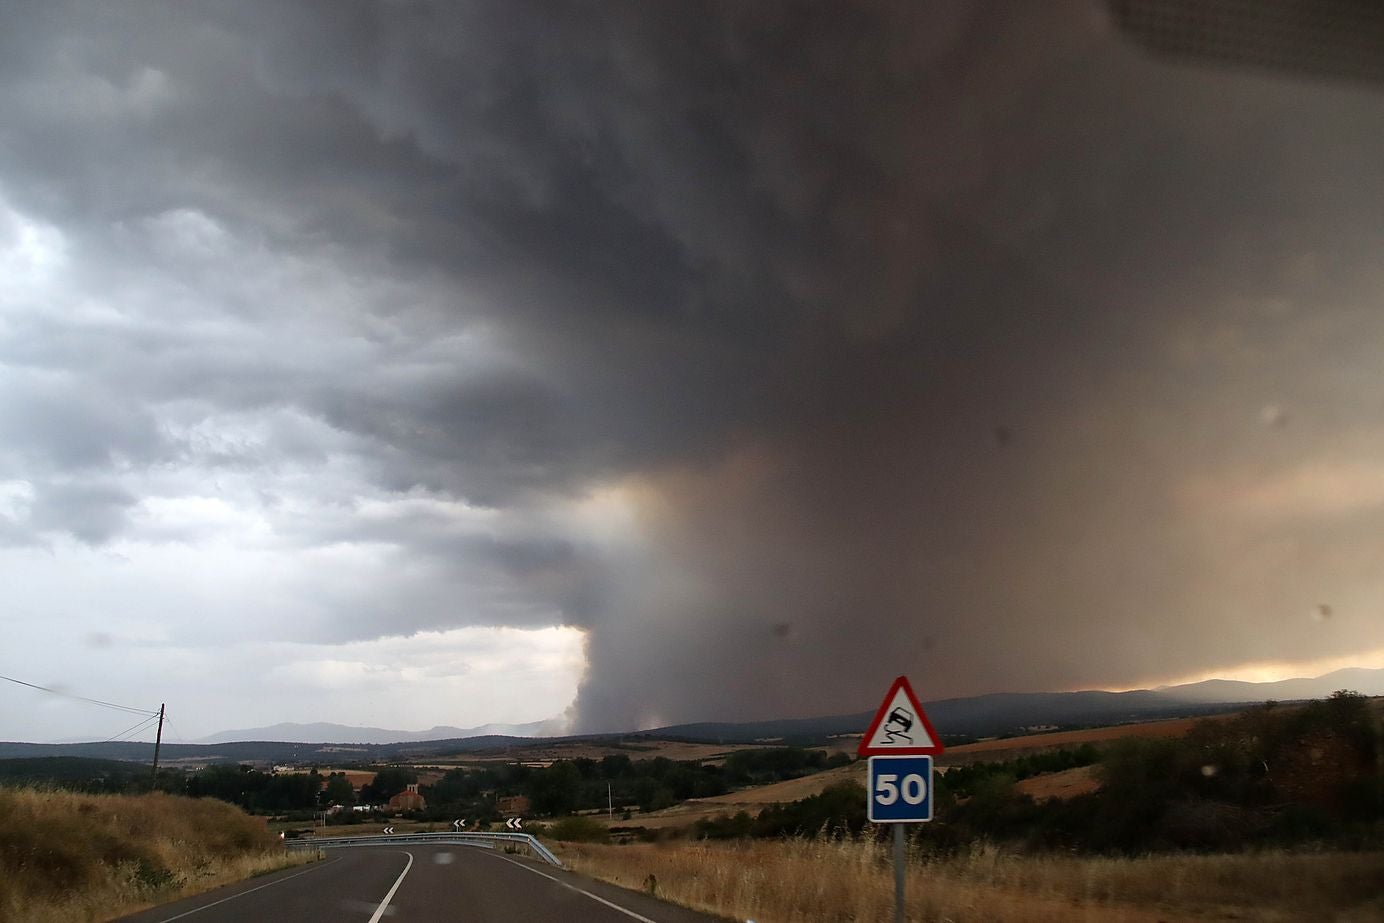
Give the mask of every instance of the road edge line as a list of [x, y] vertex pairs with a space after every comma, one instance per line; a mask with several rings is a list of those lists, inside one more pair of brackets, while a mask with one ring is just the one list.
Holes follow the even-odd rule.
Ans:
[[323, 868], [339, 861], [340, 857], [335, 857], [295, 873], [221, 899], [164, 919], [158, 923], [169, 923], [243, 896]]
[[[554, 876], [498, 853], [491, 853], [501, 859], [556, 883], [563, 887], [574, 891], [643, 923], [655, 923], [657, 922], [638, 913], [599, 896], [589, 891], [566, 882]], [[377, 923], [373, 919], [370, 923]]]
[[395, 894], [409, 871], [414, 860], [412, 853], [407, 851], [400, 851], [408, 857], [408, 861], [405, 867], [373, 914], [368, 923], [379, 923]]

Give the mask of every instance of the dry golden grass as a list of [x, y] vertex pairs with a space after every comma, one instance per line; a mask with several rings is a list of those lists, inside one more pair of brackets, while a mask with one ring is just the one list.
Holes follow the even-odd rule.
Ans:
[[[1312, 854], [1274, 853], [1221, 856], [1170, 856], [1133, 859], [1006, 857], [986, 849], [964, 859], [910, 863], [908, 875], [908, 920], [932, 923], [1054, 923], [1072, 921], [1147, 923], [1237, 919], [1281, 923], [1312, 920], [1354, 923], [1384, 919], [1384, 854]], [[806, 923], [812, 921], [887, 923], [893, 920], [892, 846], [863, 840], [834, 842], [797, 840], [732, 844], [645, 844], [626, 846], [569, 845], [563, 857], [576, 870], [632, 889], [643, 890], [654, 875], [657, 895], [689, 907], [757, 923]]]
[[1029, 777], [1016, 783], [1014, 787], [1016, 792], [1028, 795], [1039, 801], [1053, 799], [1066, 800], [1097, 791], [1101, 787], [1097, 766], [1079, 766], [1071, 769]]
[[226, 803], [165, 795], [85, 795], [52, 790], [0, 788], [0, 919], [12, 923], [94, 923], [273, 870], [315, 860], [315, 853], [286, 853], [261, 821]]
[[858, 761], [848, 766], [838, 767], [794, 779], [746, 788], [721, 795], [689, 800], [665, 809], [635, 816], [628, 820], [617, 818], [608, 824], [613, 827], [665, 828], [686, 826], [700, 819], [709, 819], [743, 810], [755, 815], [767, 805], [791, 802], [819, 794], [832, 785], [853, 781], [865, 786], [866, 762]]
[[729, 805], [753, 805], [760, 806], [790, 802], [819, 794], [830, 786], [853, 781], [865, 786], [867, 764], [863, 761], [858, 761], [850, 765], [837, 767], [798, 778], [747, 788], [726, 794], [699, 799], [699, 803]]
[[969, 762], [1010, 759], [1026, 753], [1051, 749], [1074, 747], [1086, 743], [1102, 743], [1133, 737], [1148, 738], [1184, 737], [1198, 722], [1228, 720], [1239, 717], [1239, 712], [1194, 718], [1181, 718], [1067, 731], [1050, 732], [1009, 738], [1000, 738], [949, 747], [938, 761], [940, 765], [963, 765]]

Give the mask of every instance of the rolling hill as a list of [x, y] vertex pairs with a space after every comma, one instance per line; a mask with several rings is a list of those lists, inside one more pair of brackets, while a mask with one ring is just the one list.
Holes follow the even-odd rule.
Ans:
[[[217, 734], [210, 743], [163, 744], [164, 759], [169, 763], [252, 762], [341, 764], [508, 750], [559, 740], [625, 741], [654, 738], [721, 743], [777, 743], [822, 744], [832, 737], [862, 733], [872, 716], [872, 711], [831, 716], [742, 722], [701, 722], [675, 725], [629, 733], [542, 738], [527, 734], [473, 733], [443, 726], [416, 732], [325, 724], [287, 725]], [[1267, 700], [1290, 701], [1322, 697], [1344, 687], [1369, 695], [1384, 695], [1384, 669], [1348, 669], [1317, 677], [1258, 683], [1215, 680], [1149, 690], [1040, 693], [1003, 693], [933, 701], [925, 704], [934, 725], [949, 740], [1019, 734], [1038, 726], [1083, 727], [1212, 714]], [[152, 744], [129, 742], [46, 744], [0, 741], [0, 758], [64, 756], [141, 761], [150, 759]], [[489, 726], [472, 730], [500, 729], [529, 731], [534, 725]], [[241, 734], [262, 739], [223, 739]], [[310, 738], [284, 740], [285, 735]]]
[[209, 744], [243, 741], [257, 741], [293, 743], [380, 744], [496, 736], [526, 738], [559, 735], [564, 726], [559, 718], [520, 724], [491, 724], [465, 729], [448, 726], [437, 726], [421, 731], [394, 730], [371, 727], [358, 727], [322, 722], [305, 724], [295, 723], [281, 723], [268, 727], [222, 731], [196, 741]]

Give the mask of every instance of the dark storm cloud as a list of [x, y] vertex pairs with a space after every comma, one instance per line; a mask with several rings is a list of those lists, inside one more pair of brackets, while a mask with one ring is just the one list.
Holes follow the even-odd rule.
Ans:
[[[146, 328], [14, 336], [4, 362], [85, 371], [74, 380], [0, 406], [24, 464], [68, 470], [191, 452], [208, 464], [273, 467], [287, 459], [351, 455], [388, 491], [427, 490], [508, 516], [504, 527], [458, 527], [430, 513], [384, 521], [349, 515], [292, 533], [304, 543], [387, 541], [447, 593], [477, 588], [466, 619], [567, 621], [589, 629], [589, 674], [578, 705], [584, 727], [865, 707], [885, 678], [909, 670], [933, 694], [1118, 682], [1242, 662], [1384, 645], [1384, 635], [1350, 638], [1300, 617], [1324, 593], [1366, 600], [1376, 580], [1352, 554], [1360, 535], [1319, 524], [1297, 552], [1276, 550], [1295, 533], [1275, 514], [1253, 522], [1225, 498], [1308, 465], [1325, 468], [1312, 490], [1381, 446], [1376, 271], [1384, 106], [1373, 91], [1153, 62], [1110, 34], [1097, 4], [996, 8], [899, 4], [543, 5], [315, 4], [28, 6], [0, 34], [0, 190], [13, 207], [63, 230], [91, 286], [121, 291], [146, 307]], [[620, 485], [638, 509], [641, 545], [612, 556], [540, 512], [596, 486]], [[176, 401], [208, 414], [294, 411], [338, 440], [281, 419], [255, 444], [207, 447], [152, 426], [148, 409]], [[419, 605], [332, 598], [345, 637], [438, 626], [446, 611], [414, 586]], [[119, 502], [69, 496], [47, 519], [93, 541], [118, 529]], [[181, 312], [212, 297], [222, 313], [206, 328], [182, 328]], [[1269, 403], [1290, 407], [1284, 427], [1261, 423]], [[1358, 602], [1357, 631], [1374, 623]]]

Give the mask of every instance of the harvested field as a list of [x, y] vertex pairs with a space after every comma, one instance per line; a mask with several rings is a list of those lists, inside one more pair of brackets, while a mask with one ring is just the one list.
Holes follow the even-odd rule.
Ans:
[[1020, 793], [1029, 795], [1039, 802], [1053, 799], [1064, 800], [1095, 792], [1100, 786], [1095, 766], [1084, 766], [1057, 772], [1034, 776], [1016, 783], [1015, 790]]
[[747, 788], [722, 795], [699, 799], [692, 799], [660, 811], [635, 815], [629, 820], [615, 819], [610, 825], [618, 827], [666, 828], [684, 826], [701, 819], [708, 819], [724, 814], [734, 814], [743, 810], [755, 815], [767, 805], [795, 801], [818, 794], [831, 785], [851, 781], [864, 785], [866, 765], [862, 760], [851, 765], [815, 773], [801, 778]]
[[800, 778], [762, 785], [699, 800], [704, 804], [745, 805], [762, 805], [795, 801], [818, 794], [831, 785], [851, 781], [864, 785], [866, 765], [862, 760], [852, 764], [811, 774]]
[[358, 791], [364, 786], [374, 781], [376, 773], [372, 771], [368, 771], [349, 769], [324, 768], [317, 770], [324, 779], [333, 774], [338, 773], [343, 774], [354, 790]]
[[1185, 718], [1047, 733], [982, 741], [948, 748], [938, 761], [939, 765], [963, 765], [970, 762], [1004, 760], [1028, 753], [1051, 749], [1077, 747], [1086, 743], [1099, 744], [1130, 737], [1155, 738], [1184, 736], [1196, 724], [1203, 721], [1227, 720], [1237, 717], [1239, 712], [1194, 718]]

